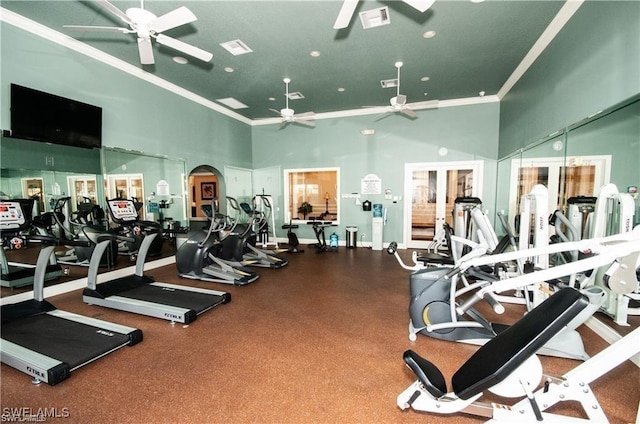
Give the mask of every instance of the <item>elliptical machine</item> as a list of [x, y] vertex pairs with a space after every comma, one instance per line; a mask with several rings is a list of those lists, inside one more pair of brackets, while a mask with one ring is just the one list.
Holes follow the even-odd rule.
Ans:
[[[418, 333], [438, 339], [481, 345], [508, 327], [503, 324], [490, 323], [472, 306], [479, 300], [486, 300], [498, 315], [505, 311], [494, 295], [509, 290], [516, 290], [535, 284], [588, 271], [597, 267], [608, 267], [616, 261], [614, 247], [616, 242], [628, 239], [612, 237], [608, 239], [587, 240], [578, 242], [559, 243], [551, 246], [491, 255], [479, 256], [472, 251], [473, 258], [464, 257], [457, 261], [454, 268], [427, 268], [416, 271], [410, 277], [409, 339], [415, 341]], [[589, 307], [556, 337], [547, 344], [541, 354], [583, 360], [588, 358], [580, 336], [575, 329], [595, 313], [606, 298], [606, 293], [598, 287], [589, 287], [581, 291], [589, 300]], [[484, 266], [521, 260], [526, 258], [574, 250], [592, 250], [598, 254], [565, 265], [533, 272], [504, 280], [483, 270]], [[482, 294], [463, 301], [463, 295], [479, 289]], [[389, 254], [395, 254], [397, 246], [394, 241], [387, 250]], [[473, 279], [471, 283], [466, 280], [467, 276]]]
[[222, 234], [227, 226], [227, 217], [216, 212], [217, 208], [217, 199], [213, 199], [212, 205], [203, 205], [201, 209], [209, 219], [209, 228], [205, 231], [200, 230], [190, 233], [189, 238], [178, 249], [176, 253], [176, 264], [179, 277], [230, 284], [240, 286], [249, 284], [257, 280], [259, 275], [247, 267], [248, 261], [238, 261], [227, 259], [235, 250], [236, 242], [230, 239], [227, 242], [227, 236]]
[[[235, 249], [232, 256], [227, 259], [233, 259], [237, 261], [245, 260], [250, 261], [252, 266], [278, 269], [287, 265], [288, 261], [274, 250], [260, 249], [256, 247], [256, 242], [257, 236], [263, 228], [267, 222], [267, 218], [260, 212], [256, 210], [256, 197], [253, 198], [253, 209], [247, 204], [239, 204], [235, 198], [227, 196], [228, 205], [235, 211], [236, 217], [231, 219], [233, 223], [227, 238], [235, 243]], [[249, 221], [245, 223], [239, 223], [239, 217], [242, 210], [249, 216]]]

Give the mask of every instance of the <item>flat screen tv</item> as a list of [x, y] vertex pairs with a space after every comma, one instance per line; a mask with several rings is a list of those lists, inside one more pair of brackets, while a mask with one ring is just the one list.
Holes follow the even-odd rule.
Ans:
[[11, 113], [11, 137], [86, 148], [100, 148], [102, 143], [102, 108], [40, 91], [15, 84], [11, 84], [11, 99], [10, 103]]

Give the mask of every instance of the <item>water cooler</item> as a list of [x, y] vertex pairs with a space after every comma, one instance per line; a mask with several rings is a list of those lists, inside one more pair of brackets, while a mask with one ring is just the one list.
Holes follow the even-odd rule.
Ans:
[[383, 204], [374, 204], [373, 207], [372, 230], [372, 250], [383, 250], [383, 231], [384, 225], [383, 208]]

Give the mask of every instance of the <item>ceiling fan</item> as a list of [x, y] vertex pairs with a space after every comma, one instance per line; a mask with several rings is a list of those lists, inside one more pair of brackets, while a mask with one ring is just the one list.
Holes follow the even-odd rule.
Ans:
[[[357, 6], [359, 0], [344, 0], [344, 1], [333, 27], [335, 29], [343, 29], [348, 27]], [[435, 2], [435, 0], [401, 0], [405, 3], [411, 6], [421, 12], [424, 12], [430, 8]]]
[[155, 63], [151, 40], [153, 37], [156, 42], [206, 62], [210, 61], [213, 55], [206, 51], [163, 34], [164, 31], [196, 21], [196, 16], [185, 6], [180, 7], [159, 17], [144, 8], [144, 0], [141, 0], [141, 8], [130, 8], [123, 12], [107, 0], [94, 0], [97, 4], [118, 17], [131, 28], [102, 26], [63, 25], [67, 28], [81, 30], [120, 32], [126, 34], [136, 34], [138, 38], [138, 48], [141, 65], [150, 65]]
[[387, 106], [387, 111], [375, 119], [376, 121], [384, 118], [394, 113], [400, 113], [412, 119], [419, 118], [414, 109], [430, 109], [437, 108], [439, 101], [435, 100], [419, 102], [408, 104], [406, 95], [400, 94], [400, 70], [404, 63], [399, 61], [394, 64], [397, 69], [397, 90], [396, 95], [390, 99], [390, 106]]
[[284, 78], [283, 80], [285, 84], [285, 94], [286, 104], [284, 109], [279, 110], [273, 109], [268, 109], [280, 115], [282, 119], [281, 129], [290, 123], [295, 123], [310, 127], [315, 127], [314, 117], [316, 113], [312, 112], [308, 112], [297, 114], [295, 114], [294, 110], [289, 108], [289, 90], [288, 88], [291, 81], [289, 78]]

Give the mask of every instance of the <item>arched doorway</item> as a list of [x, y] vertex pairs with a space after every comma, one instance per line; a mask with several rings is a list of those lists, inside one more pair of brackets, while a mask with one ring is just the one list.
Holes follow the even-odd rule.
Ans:
[[[188, 210], [190, 221], [206, 221], [206, 217], [201, 208], [202, 205], [211, 203], [212, 199], [223, 199], [225, 195], [224, 179], [222, 173], [212, 166], [206, 165], [200, 165], [191, 170], [188, 177], [188, 202], [189, 206]], [[221, 207], [223, 207], [225, 202], [221, 202]]]

